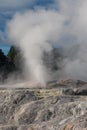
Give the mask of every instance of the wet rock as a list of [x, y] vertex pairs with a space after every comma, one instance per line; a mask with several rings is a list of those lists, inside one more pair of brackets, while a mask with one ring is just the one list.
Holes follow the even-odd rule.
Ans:
[[[76, 89], [70, 88], [68, 89], [64, 89], [63, 92], [65, 95], [81, 95], [79, 96], [83, 95], [81, 96], [87, 96], [87, 88], [81, 88], [77, 89], [76, 87]], [[83, 86], [82, 85], [82, 87], [83, 87]]]

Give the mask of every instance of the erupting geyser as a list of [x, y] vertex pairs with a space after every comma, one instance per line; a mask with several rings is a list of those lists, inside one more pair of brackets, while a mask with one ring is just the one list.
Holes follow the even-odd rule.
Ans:
[[[55, 9], [52, 5], [52, 8], [48, 6], [48, 9], [44, 8], [34, 8], [34, 10], [30, 10], [25, 12], [19, 13], [16, 14], [11, 21], [8, 22], [7, 27], [7, 32], [9, 36], [9, 38], [14, 45], [20, 47], [23, 53], [25, 61], [26, 67], [24, 68], [26, 77], [28, 81], [31, 81], [38, 82], [44, 86], [46, 85], [47, 81], [53, 80], [55, 76], [56, 76], [58, 80], [58, 76], [62, 75], [63, 77], [70, 78], [76, 79], [87, 80], [87, 28], [87, 14], [86, 16], [87, 8], [87, 1], [85, 0], [84, 1], [80, 0], [70, 1], [72, 0], [58, 0], [60, 1], [55, 0], [56, 3], [58, 2], [58, 7], [55, 3]], [[55, 74], [49, 71], [46, 66], [44, 66], [42, 58], [44, 52], [49, 52], [52, 50], [52, 46], [59, 47], [60, 45], [65, 49], [67, 50], [67, 57], [66, 55], [64, 60], [63, 58], [63, 66], [61, 70], [55, 73]], [[70, 48], [74, 45], [73, 49]]]
[[[14, 42], [15, 45], [20, 47], [24, 55], [26, 65], [25, 72], [29, 80], [33, 80], [40, 83], [44, 86], [46, 85], [46, 82], [50, 80], [50, 73], [47, 69], [46, 66], [43, 65], [43, 61], [42, 59], [44, 51], [46, 52], [50, 52], [52, 48], [50, 43], [53, 43], [58, 39], [61, 32], [61, 30], [63, 22], [63, 18], [54, 10], [53, 11], [49, 10], [45, 10], [41, 9], [43, 10], [31, 11], [29, 11], [23, 14], [18, 14], [14, 16], [13, 20], [11, 20], [8, 24], [8, 28], [10, 39], [10, 40]], [[56, 31], [57, 35], [54, 35]], [[57, 25], [58, 23], [58, 26], [53, 26], [56, 25]]]

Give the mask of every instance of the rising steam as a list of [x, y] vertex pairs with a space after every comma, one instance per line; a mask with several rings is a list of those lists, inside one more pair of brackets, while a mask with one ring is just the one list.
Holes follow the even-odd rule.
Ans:
[[[64, 48], [68, 47], [67, 48], [67, 56], [63, 61], [64, 66], [61, 72], [68, 77], [78, 78], [87, 80], [87, 29], [87, 1], [77, 0], [74, 1], [70, 0], [56, 0], [54, 5], [51, 10], [50, 8], [46, 9], [40, 9], [30, 10], [23, 13], [19, 13], [15, 15], [13, 19], [7, 24], [7, 30], [9, 34], [9, 37], [13, 44], [20, 47], [24, 55], [26, 64], [26, 68], [25, 70], [26, 74], [29, 79], [30, 80], [34, 80], [39, 82], [43, 85], [45, 85], [47, 81], [51, 79], [50, 73], [46, 67], [43, 64], [42, 58], [44, 51], [49, 52], [52, 50], [52, 45], [56, 46], [57, 47], [61, 45]], [[76, 50], [75, 51], [75, 52], [70, 54], [71, 47]], [[76, 46], [74, 45], [78, 45], [80, 49], [77, 51], [74, 47]], [[58, 5], [57, 7], [57, 3], [58, 1]]]
[[[49, 52], [50, 52], [52, 48], [50, 43], [55, 43], [55, 41], [59, 39], [61, 32], [61, 31], [63, 24], [64, 19], [54, 10], [53, 11], [49, 10], [38, 10], [34, 11], [30, 11], [26, 12], [23, 14], [19, 14], [15, 15], [15, 16], [12, 21], [10, 21], [8, 25], [10, 37], [14, 43], [15, 45], [19, 46], [24, 53], [24, 55], [26, 63], [27, 68], [26, 73], [28, 77], [32, 80], [32, 79], [39, 82], [43, 85], [45, 85], [47, 81], [48, 81], [50, 77], [49, 73], [47, 69], [43, 64], [42, 58], [43, 54], [44, 51]], [[59, 26], [54, 26], [54, 25], [58, 25]]]

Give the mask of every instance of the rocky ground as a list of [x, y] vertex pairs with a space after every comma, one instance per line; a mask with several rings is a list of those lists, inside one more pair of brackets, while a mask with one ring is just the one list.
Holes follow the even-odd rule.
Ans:
[[59, 82], [57, 81], [55, 81], [48, 83], [47, 88], [32, 88], [34, 89], [28, 88], [18, 88], [14, 89], [8, 88], [9, 89], [3, 88], [1, 88], [0, 91], [0, 130], [87, 130], [87, 82], [85, 82], [78, 80], [74, 80], [68, 79], [70, 80], [63, 80]]

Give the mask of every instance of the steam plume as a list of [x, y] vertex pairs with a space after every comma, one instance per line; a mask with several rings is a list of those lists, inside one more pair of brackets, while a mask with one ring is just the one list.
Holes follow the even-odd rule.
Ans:
[[[24, 53], [25, 60], [27, 65], [27, 74], [29, 78], [34, 79], [34, 80], [40, 82], [43, 86], [48, 81], [50, 77], [49, 73], [47, 69], [43, 64], [42, 58], [43, 54], [44, 51], [48, 52], [52, 50], [50, 42], [51, 43], [55, 43], [55, 41], [59, 39], [61, 32], [63, 24], [64, 19], [54, 10], [53, 11], [49, 10], [37, 10], [35, 11], [30, 11], [26, 12], [23, 14], [19, 14], [15, 15], [15, 16], [12, 21], [10, 21], [8, 25], [10, 37], [14, 43], [15, 44], [21, 48], [21, 49]], [[56, 25], [58, 26], [55, 26]]]
[[[44, 85], [45, 85], [47, 81], [51, 79], [50, 73], [44, 65], [42, 60], [43, 52], [45, 51], [49, 52], [52, 48], [51, 45], [59, 46], [60, 44], [63, 48], [67, 47], [67, 51], [70, 52], [70, 47], [75, 47], [72, 49], [76, 51], [70, 55], [68, 52], [67, 56], [63, 61], [64, 66], [61, 72], [68, 77], [72, 77], [76, 78], [85, 79], [87, 80], [87, 74], [86, 76], [87, 68], [87, 59], [86, 61], [87, 53], [87, 14], [86, 16], [87, 10], [87, 1], [77, 0], [74, 1], [70, 0], [55, 0], [56, 5], [55, 3], [53, 7], [51, 10], [49, 7], [46, 11], [46, 9], [37, 9], [33, 11], [26, 11], [26, 12], [21, 14], [21, 13], [15, 15], [13, 19], [8, 23], [8, 30], [10, 39], [15, 45], [19, 46], [24, 53], [24, 55], [27, 67], [27, 74], [30, 79], [34, 79], [34, 80], [39, 82]], [[78, 45], [78, 50], [76, 49], [75, 49]], [[57, 3], [58, 1], [58, 5], [57, 7]], [[57, 8], [55, 9], [53, 9], [53, 8]]]

